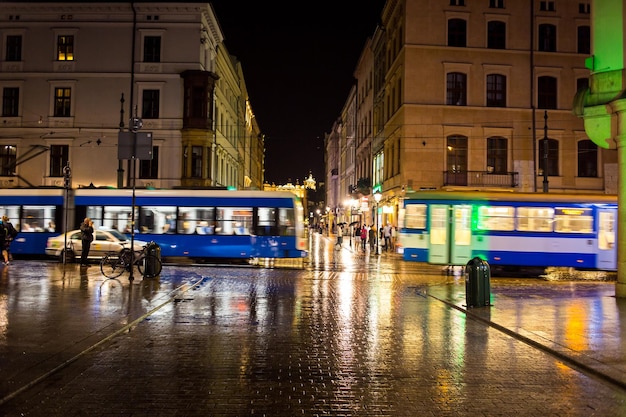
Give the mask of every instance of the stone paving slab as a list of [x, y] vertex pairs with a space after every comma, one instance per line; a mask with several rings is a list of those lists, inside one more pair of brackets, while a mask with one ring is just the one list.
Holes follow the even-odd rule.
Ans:
[[[167, 267], [160, 280], [105, 280], [94, 267], [86, 270], [33, 261], [18, 261], [0, 272], [0, 346], [0, 398], [65, 362], [73, 362], [16, 397], [0, 404], [0, 416], [145, 415], [277, 415], [347, 415], [351, 416], [480, 415], [622, 415], [626, 409], [625, 301], [614, 297], [614, 282], [557, 282], [540, 279], [491, 278], [491, 307], [467, 308], [464, 276], [443, 274], [440, 267], [402, 263], [393, 255], [370, 256], [345, 250], [331, 251], [321, 243], [320, 265], [285, 269], [194, 267]], [[89, 346], [117, 332], [116, 336], [86, 352]]]

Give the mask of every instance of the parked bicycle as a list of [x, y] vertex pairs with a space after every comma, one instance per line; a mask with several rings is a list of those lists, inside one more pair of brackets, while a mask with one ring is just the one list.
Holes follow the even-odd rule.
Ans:
[[118, 252], [110, 252], [104, 255], [100, 262], [100, 267], [102, 274], [109, 278], [115, 278], [120, 276], [126, 271], [130, 271], [131, 267], [136, 265], [140, 274], [144, 277], [150, 278], [158, 276], [162, 270], [162, 263], [160, 259], [153, 254], [149, 253], [150, 245], [146, 245], [139, 251], [132, 252], [130, 248], [125, 248]]

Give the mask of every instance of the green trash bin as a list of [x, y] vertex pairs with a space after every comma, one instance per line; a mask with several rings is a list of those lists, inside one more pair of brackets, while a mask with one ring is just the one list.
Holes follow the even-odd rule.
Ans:
[[153, 277], [157, 276], [160, 272], [159, 267], [160, 266], [157, 262], [161, 262], [161, 248], [156, 242], [152, 241], [146, 245], [146, 251], [147, 255], [153, 255], [154, 258], [149, 256], [145, 258], [145, 262], [144, 275], [147, 277]]
[[466, 304], [468, 308], [490, 306], [490, 267], [488, 263], [479, 257], [475, 257], [466, 264], [465, 273], [466, 297]]

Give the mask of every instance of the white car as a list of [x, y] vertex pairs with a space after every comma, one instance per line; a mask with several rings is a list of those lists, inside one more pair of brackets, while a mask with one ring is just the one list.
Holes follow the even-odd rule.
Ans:
[[[117, 230], [109, 229], [98, 229], [94, 231], [94, 239], [91, 244], [88, 259], [92, 260], [99, 259], [105, 254], [109, 252], [118, 252], [125, 248], [130, 248], [131, 243], [131, 239]], [[80, 258], [82, 251], [81, 230], [74, 230], [48, 239], [45, 250], [46, 255], [59, 258], [63, 262], [64, 250], [64, 244], [67, 242], [67, 262], [73, 262]], [[134, 246], [135, 250], [140, 250], [148, 243], [138, 240], [134, 240]], [[67, 241], [65, 236], [67, 234]]]

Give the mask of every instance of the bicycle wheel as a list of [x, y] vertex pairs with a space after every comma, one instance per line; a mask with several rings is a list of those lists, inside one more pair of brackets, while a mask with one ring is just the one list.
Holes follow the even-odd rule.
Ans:
[[126, 269], [126, 265], [120, 257], [116, 254], [112, 255], [111, 254], [107, 254], [102, 257], [100, 264], [101, 273], [108, 278], [115, 278], [120, 276]]
[[161, 272], [162, 268], [162, 263], [160, 259], [156, 256], [151, 254], [147, 254], [137, 265], [138, 269], [141, 275], [148, 278], [154, 277], [158, 276]]

